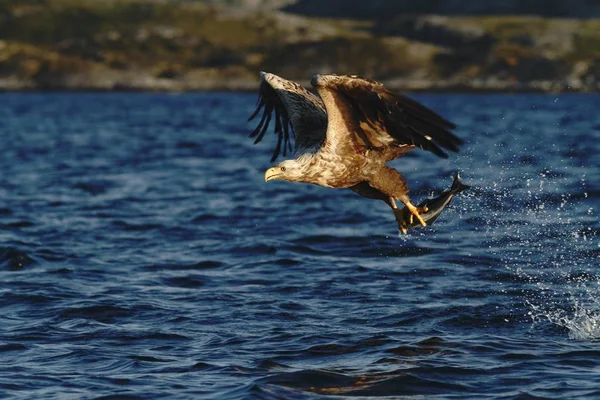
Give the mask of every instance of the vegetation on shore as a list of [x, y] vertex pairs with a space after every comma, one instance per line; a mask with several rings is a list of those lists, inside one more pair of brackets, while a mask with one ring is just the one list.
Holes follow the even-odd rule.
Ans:
[[0, 90], [205, 90], [250, 89], [256, 87], [259, 70], [268, 70], [305, 83], [315, 71], [359, 74], [384, 81], [399, 88], [417, 90], [560, 90], [599, 91], [600, 85], [600, 19], [552, 19], [527, 16], [402, 16], [378, 21], [331, 19], [295, 15], [267, 7], [243, 8], [206, 1], [110, 0], [0, 0]]

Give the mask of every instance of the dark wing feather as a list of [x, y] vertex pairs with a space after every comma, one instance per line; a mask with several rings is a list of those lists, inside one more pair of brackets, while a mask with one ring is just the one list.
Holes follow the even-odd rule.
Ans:
[[[330, 118], [336, 112], [342, 114], [344, 122], [348, 124], [350, 113], [354, 119], [355, 125], [351, 130], [368, 142], [364, 144], [370, 146], [374, 143], [381, 145], [411, 145], [430, 151], [441, 157], [448, 158], [444, 150], [448, 150], [456, 152], [463, 141], [451, 132], [456, 126], [421, 104], [403, 95], [390, 92], [380, 83], [363, 78], [353, 76], [317, 75], [311, 81], [325, 101]], [[331, 134], [344, 134], [342, 129], [332, 130]], [[333, 139], [338, 142], [341, 138]], [[364, 130], [365, 125], [370, 128]]]
[[281, 78], [273, 74], [261, 73], [261, 82], [259, 90], [259, 96], [256, 109], [250, 117], [249, 121], [255, 118], [262, 112], [262, 116], [257, 126], [249, 136], [255, 139], [255, 144], [261, 141], [266, 133], [273, 117], [275, 121], [274, 132], [278, 137], [277, 142], [271, 161], [275, 160], [281, 154], [286, 157], [288, 151], [292, 152], [292, 142], [294, 142], [297, 150], [306, 149], [320, 144], [324, 140], [327, 123], [327, 117], [321, 100], [298, 84]]

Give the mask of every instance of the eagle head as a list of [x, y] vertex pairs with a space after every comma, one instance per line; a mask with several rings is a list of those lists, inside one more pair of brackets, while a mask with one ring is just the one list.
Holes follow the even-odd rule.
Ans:
[[277, 165], [268, 169], [265, 173], [265, 182], [272, 180], [301, 181], [304, 175], [304, 170], [303, 165], [296, 160], [285, 160]]

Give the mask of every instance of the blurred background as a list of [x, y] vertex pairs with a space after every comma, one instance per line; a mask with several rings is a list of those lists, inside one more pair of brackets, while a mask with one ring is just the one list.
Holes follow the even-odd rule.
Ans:
[[314, 72], [332, 72], [363, 75], [383, 81], [394, 88], [411, 90], [562, 91], [598, 91], [600, 87], [600, 0], [492, 0], [475, 2], [466, 0], [376, 0], [364, 1], [328, 0], [0, 0], [0, 90], [240, 90], [256, 88], [259, 70], [266, 70], [306, 84]]

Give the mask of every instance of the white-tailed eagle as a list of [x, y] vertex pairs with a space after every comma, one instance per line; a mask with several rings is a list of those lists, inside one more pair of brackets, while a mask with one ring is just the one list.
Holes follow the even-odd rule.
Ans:
[[382, 200], [393, 209], [400, 228], [402, 216], [394, 201], [401, 201], [412, 215], [425, 227], [426, 223], [420, 215], [421, 210], [411, 203], [405, 178], [396, 170], [386, 165], [390, 161], [417, 147], [431, 152], [441, 157], [447, 158], [446, 150], [457, 152], [463, 141], [451, 132], [456, 126], [421, 104], [403, 95], [390, 92], [381, 83], [355, 76], [333, 75], [313, 75], [311, 83], [320, 97], [313, 94], [298, 84], [273, 74], [261, 72], [258, 106], [248, 120], [254, 119], [262, 111], [262, 116], [256, 128], [250, 135], [258, 144], [265, 135], [270, 122], [274, 120], [274, 130], [278, 138], [271, 162], [292, 150], [292, 140], [295, 146], [294, 159], [285, 160], [265, 172], [265, 181], [276, 180], [310, 183], [330, 188], [349, 188], [363, 197]]

